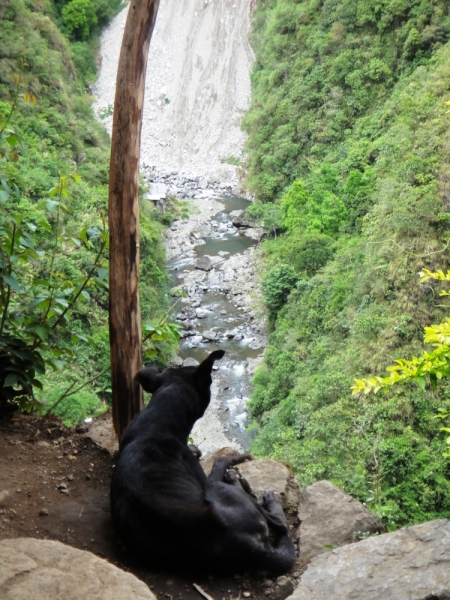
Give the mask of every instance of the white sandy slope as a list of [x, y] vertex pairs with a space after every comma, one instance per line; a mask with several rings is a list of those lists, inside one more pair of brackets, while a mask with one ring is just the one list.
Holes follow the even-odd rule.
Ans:
[[[254, 57], [248, 39], [254, 0], [161, 0], [149, 54], [145, 96], [141, 151], [141, 165], [155, 166], [158, 172], [165, 173], [176, 171], [187, 176], [199, 176], [234, 183], [236, 179], [236, 168], [220, 162], [223, 158], [242, 156], [245, 136], [240, 127], [242, 116], [248, 106], [250, 95], [250, 73]], [[99, 79], [92, 90], [97, 100], [96, 112], [113, 105], [118, 58], [127, 12], [126, 8], [113, 21], [101, 38], [101, 70]], [[111, 129], [111, 117], [105, 119], [106, 128]]]

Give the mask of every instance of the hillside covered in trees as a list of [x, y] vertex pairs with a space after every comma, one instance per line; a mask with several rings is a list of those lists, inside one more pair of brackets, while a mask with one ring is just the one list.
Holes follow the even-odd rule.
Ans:
[[[4, 0], [0, 5], [0, 386], [0, 409], [9, 410], [17, 397], [21, 408], [48, 408], [65, 393], [93, 380], [76, 393], [63, 399], [54, 410], [70, 424], [102, 410], [110, 397], [108, 322], [108, 260], [106, 219], [108, 198], [109, 138], [102, 125], [95, 120], [88, 86], [95, 80], [99, 31], [120, 8], [121, 0]], [[144, 324], [163, 314], [167, 303], [167, 278], [161, 237], [163, 229], [150, 208], [143, 205], [141, 219], [141, 302]]]
[[446, 271], [449, 267], [450, 217], [450, 123], [445, 102], [450, 99], [450, 20], [448, 3], [440, 0], [261, 0], [256, 9], [252, 39], [256, 54], [251, 107], [244, 120], [248, 134], [248, 186], [258, 200], [251, 209], [272, 235], [262, 244], [261, 255], [265, 271], [262, 285], [273, 328], [264, 364], [257, 371], [251, 406], [255, 434], [251, 449], [259, 456], [272, 456], [292, 465], [304, 486], [318, 479], [330, 479], [364, 502], [392, 527], [450, 515], [450, 462], [443, 456], [446, 446], [437, 411], [450, 408], [449, 383], [441, 382], [436, 391], [411, 385], [375, 395], [352, 397], [354, 379], [380, 373], [396, 359], [422, 353], [423, 326], [442, 321], [449, 313], [448, 302], [439, 296], [440, 284], [419, 283], [421, 269]]

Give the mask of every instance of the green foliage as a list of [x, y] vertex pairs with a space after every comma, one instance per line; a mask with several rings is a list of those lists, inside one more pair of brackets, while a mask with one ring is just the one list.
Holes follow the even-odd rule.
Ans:
[[348, 217], [346, 208], [343, 202], [338, 196], [328, 189], [327, 185], [320, 179], [312, 179], [312, 193], [306, 189], [302, 180], [295, 181], [281, 200], [282, 224], [288, 231], [299, 229], [303, 230], [307, 233], [317, 232], [332, 236], [338, 233], [342, 225], [347, 222]]
[[223, 158], [219, 161], [224, 164], [228, 164], [236, 166], [240, 166], [241, 164], [241, 159], [238, 157], [232, 156], [231, 154], [231, 156], [224, 158]]
[[[448, 449], [436, 412], [450, 410], [450, 384], [444, 378], [436, 390], [408, 385], [357, 400], [349, 392], [354, 378], [376, 377], [399, 357], [421, 356], [423, 327], [443, 322], [448, 314], [447, 297], [436, 299], [439, 281], [416, 283], [417, 274], [429, 268], [447, 273], [449, 229], [448, 206], [449, 180], [448, 120], [443, 116], [450, 91], [450, 57], [448, 7], [444, 2], [370, 3], [363, 0], [315, 3], [290, 0], [274, 0], [257, 6], [253, 38], [256, 54], [251, 108], [245, 119], [249, 137], [249, 184], [260, 200], [280, 204], [285, 232], [262, 243], [262, 261], [266, 273], [278, 264], [289, 264], [298, 279], [275, 317], [264, 362], [257, 373], [250, 406], [254, 436], [251, 449], [257, 456], [271, 456], [290, 463], [304, 485], [325, 478], [337, 483], [378, 513], [390, 528], [450, 515], [450, 475], [447, 457]], [[316, 265], [312, 260], [323, 251]]]
[[275, 237], [281, 226], [281, 220], [282, 220], [280, 207], [276, 204], [272, 203], [268, 203], [264, 204], [257, 201], [251, 204], [246, 210], [246, 216], [257, 225], [262, 227], [265, 231], [267, 233], [273, 234]]
[[87, 417], [93, 417], [98, 415], [105, 411], [107, 407], [106, 404], [102, 403], [97, 394], [92, 389], [84, 388], [73, 394], [68, 396], [64, 396], [68, 388], [68, 382], [72, 374], [66, 370], [62, 371], [48, 378], [45, 393], [38, 393], [38, 397], [42, 403], [44, 411], [54, 406], [52, 413], [58, 415], [64, 422], [69, 427], [81, 421]]
[[[21, 199], [19, 190], [16, 185], [13, 193], [7, 182], [3, 180], [3, 195], [0, 213], [0, 345], [2, 356], [0, 371], [0, 406], [2, 413], [7, 406], [16, 404], [23, 409], [41, 408], [34, 398], [34, 388], [42, 388], [42, 377], [48, 366], [55, 370], [62, 368], [66, 359], [74, 356], [66, 342], [88, 341], [87, 337], [70, 329], [69, 322], [77, 302], [90, 301], [88, 290], [94, 290], [96, 286], [106, 287], [108, 271], [102, 265], [101, 260], [108, 241], [107, 232], [96, 227], [84, 228], [78, 238], [63, 235], [61, 231], [62, 214], [71, 212], [68, 202], [72, 199], [69, 181], [78, 182], [80, 177], [72, 173], [69, 177], [61, 176], [59, 184], [53, 188], [39, 207], [45, 209], [36, 222], [23, 222], [14, 205]], [[56, 270], [56, 257], [64, 246], [65, 250], [72, 247], [80, 251], [83, 247], [95, 253], [92, 262], [86, 266], [86, 272], [73, 279]], [[49, 233], [48, 239], [38, 248], [32, 235], [38, 228]], [[101, 238], [100, 243], [95, 247], [95, 238]]]
[[[93, 59], [98, 42], [93, 29], [88, 40], [69, 43], [57, 26], [62, 24], [61, 13], [68, 2], [29, 3], [22, 0], [7, 0], [0, 7], [0, 182], [0, 404], [3, 411], [19, 406], [25, 410], [47, 408], [60, 399], [54, 411], [66, 411], [68, 423], [82, 418], [83, 410], [98, 410], [110, 399], [107, 271], [102, 252], [106, 239], [102, 216], [107, 210], [109, 157], [109, 139], [103, 127], [95, 120], [91, 107], [92, 100], [81, 85], [96, 73]], [[162, 238], [163, 227], [144, 209], [141, 220], [141, 304], [144, 322], [156, 321], [166, 312], [168, 282]], [[98, 20], [104, 24], [119, 7], [120, 1], [92, 0]], [[175, 335], [171, 329], [167, 340], [158, 341], [162, 361], [170, 353]], [[72, 369], [63, 368], [68, 358]], [[162, 336], [169, 324], [162, 324]], [[90, 74], [78, 72], [86, 67]]]
[[92, 30], [98, 22], [94, 9], [93, 3], [89, 0], [72, 0], [62, 8], [61, 15], [63, 24], [69, 33], [82, 40], [87, 38]]
[[[389, 0], [376, 4], [363, 0], [344, 0], [318, 3], [307, 0], [275, 0], [259, 3], [255, 12], [252, 39], [257, 56], [252, 76], [253, 92], [250, 110], [245, 117], [244, 125], [249, 133], [248, 145], [249, 186], [261, 200], [270, 200], [284, 191], [295, 179], [306, 179], [312, 165], [326, 161], [334, 145], [342, 157], [348, 152], [347, 137], [359, 118], [366, 115], [390, 93], [398, 78], [429, 60], [437, 49], [448, 40], [450, 31], [449, 8], [444, 0], [428, 3], [418, 0], [406, 3]], [[362, 164], [352, 163], [349, 168], [364, 168], [365, 156]], [[369, 141], [375, 132], [369, 132]]]
[[[429, 344], [434, 348], [430, 351], [424, 351], [421, 355], [410, 360], [402, 359], [396, 360], [396, 364], [385, 369], [390, 373], [388, 377], [374, 377], [362, 380], [356, 380], [355, 384], [352, 389], [353, 394], [357, 395], [362, 392], [366, 394], [372, 392], [376, 393], [381, 389], [387, 389], [398, 383], [403, 383], [412, 381], [418, 384], [424, 390], [428, 380], [434, 389], [439, 380], [450, 376], [450, 319], [448, 318], [442, 323], [425, 327], [424, 344]], [[444, 273], [440, 270], [435, 272], [425, 269], [421, 274], [421, 283], [431, 280], [450, 282], [450, 271]], [[440, 292], [439, 296], [450, 296], [448, 289]]]
[[287, 264], [280, 264], [271, 268], [262, 280], [262, 288], [264, 301], [268, 309], [271, 319], [275, 318], [278, 311], [285, 303], [289, 294], [296, 283], [297, 277], [293, 268]]

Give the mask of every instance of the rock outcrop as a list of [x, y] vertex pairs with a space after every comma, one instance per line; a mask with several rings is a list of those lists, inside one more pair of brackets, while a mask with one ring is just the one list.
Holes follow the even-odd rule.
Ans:
[[313, 484], [305, 489], [301, 494], [299, 508], [299, 513], [301, 524], [298, 535], [300, 540], [300, 562], [305, 565], [314, 557], [338, 547], [358, 541], [369, 534], [379, 533], [385, 530], [380, 520], [363, 505], [339, 488], [328, 481], [321, 481]]
[[446, 520], [437, 520], [366, 539], [355, 544], [345, 546], [314, 558], [304, 574], [298, 587], [288, 600], [448, 600], [450, 596], [450, 522]]
[[145, 583], [131, 574], [123, 571], [104, 560], [86, 551], [79, 550], [55, 541], [26, 538], [0, 540], [0, 599], [5, 600], [51, 600], [55, 599], [76, 600], [83, 598], [87, 600], [157, 600]]

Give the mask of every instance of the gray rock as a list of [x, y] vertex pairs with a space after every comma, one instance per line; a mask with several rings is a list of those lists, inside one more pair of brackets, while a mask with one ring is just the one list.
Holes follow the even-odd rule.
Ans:
[[84, 437], [90, 438], [96, 445], [109, 451], [112, 456], [118, 449], [118, 443], [113, 424], [112, 419], [101, 419], [94, 419], [88, 430], [84, 435]]
[[84, 598], [91, 600], [122, 600], [126, 598], [137, 600], [157, 600], [144, 583], [130, 573], [122, 571], [113, 565], [89, 552], [76, 549], [56, 541], [26, 538], [0, 540], [0, 598], [7, 600], [46, 600], [60, 598], [67, 600], [77, 600]]
[[212, 341], [216, 340], [217, 336], [216, 332], [212, 331], [204, 331], [202, 334], [202, 335], [205, 340]]
[[169, 360], [169, 365], [172, 367], [178, 367], [183, 365], [183, 359], [180, 357], [176, 355]]
[[246, 462], [235, 467], [239, 473], [247, 482], [260, 503], [262, 503], [264, 491], [273, 491], [277, 493], [281, 496], [283, 507], [297, 508], [300, 496], [300, 487], [297, 479], [287, 466], [273, 459], [265, 459]]
[[210, 313], [207, 311], [203, 309], [197, 308], [196, 311], [196, 317], [199, 319], [203, 319], [209, 316]]
[[210, 258], [206, 256], [205, 256], [198, 259], [197, 260], [195, 264], [195, 268], [198, 269], [205, 271], [210, 271], [212, 267], [212, 262]]
[[244, 235], [249, 238], [256, 241], [260, 241], [263, 237], [264, 233], [263, 229], [255, 227], [256, 228], [250, 227], [248, 227], [241, 232], [242, 235]]
[[245, 228], [252, 227], [252, 223], [247, 219], [246, 220], [245, 215], [244, 213], [240, 215], [234, 218], [233, 217], [232, 223], [235, 227], [240, 228]]
[[294, 583], [288, 576], [282, 576], [277, 579], [273, 597], [276, 600], [285, 600], [294, 590]]
[[289, 600], [448, 600], [450, 596], [450, 521], [442, 519], [370, 538], [357, 543], [344, 546], [329, 553], [315, 557], [302, 577], [299, 586]]
[[182, 364], [183, 367], [194, 367], [199, 365], [200, 364], [199, 361], [194, 358], [190, 357], [189, 357], [185, 359], [184, 360]]
[[4, 490], [0, 492], [0, 506], [3, 506], [5, 502], [6, 502], [10, 495], [10, 493], [8, 490]]
[[[334, 548], [359, 541], [362, 533], [375, 533], [382, 532], [384, 528], [380, 520], [358, 501], [333, 484], [327, 481], [321, 481], [315, 483], [303, 490], [300, 497], [299, 514], [301, 525], [299, 530], [300, 544], [300, 563], [305, 564], [315, 556], [327, 552]], [[327, 549], [327, 545], [333, 547]]]
[[247, 373], [250, 375], [254, 375], [258, 366], [259, 366], [263, 359], [263, 355], [262, 355], [255, 358], [247, 358]]

